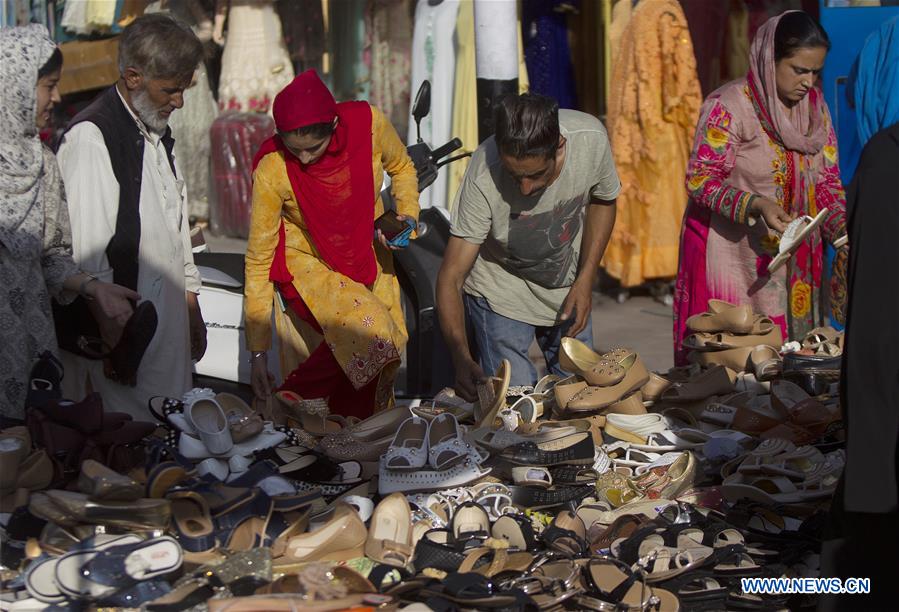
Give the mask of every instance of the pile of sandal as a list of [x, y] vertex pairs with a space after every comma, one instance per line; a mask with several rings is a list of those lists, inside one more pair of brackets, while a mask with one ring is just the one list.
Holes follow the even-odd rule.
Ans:
[[329, 414], [327, 400], [280, 391], [261, 412], [234, 395], [195, 388], [180, 398], [154, 397], [149, 403], [157, 423], [140, 423], [105, 409], [96, 394], [77, 402], [62, 400], [52, 381], [35, 394], [26, 425], [0, 430], [0, 522], [3, 526], [0, 610], [86, 609], [201, 610], [687, 610], [778, 610], [815, 605], [804, 596], [758, 596], [741, 591], [741, 577], [817, 577], [821, 531], [845, 461], [843, 425], [837, 392], [842, 336], [830, 328], [815, 329], [800, 341], [782, 346], [779, 326], [752, 309], [711, 301], [708, 312], [690, 320], [691, 366], [650, 373], [637, 353], [624, 347], [602, 352], [568, 337], [561, 343], [560, 362], [571, 376], [545, 376], [532, 387], [510, 387], [511, 371], [507, 361], [478, 388], [478, 402], [465, 402], [450, 390], [358, 420]]

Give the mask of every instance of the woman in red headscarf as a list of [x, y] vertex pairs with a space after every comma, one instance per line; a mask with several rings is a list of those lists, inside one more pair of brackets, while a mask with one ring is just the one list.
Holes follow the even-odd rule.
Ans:
[[[247, 347], [252, 353], [252, 383], [257, 398], [269, 397], [272, 381], [267, 369], [266, 352], [271, 346], [271, 322], [276, 286], [287, 307], [283, 315], [276, 309], [277, 330], [282, 347], [282, 371], [291, 372], [280, 387], [307, 400], [326, 399], [332, 413], [363, 418], [393, 403], [393, 384], [407, 337], [390, 247], [382, 235], [375, 233], [374, 220], [385, 211], [380, 195], [385, 170], [389, 176], [398, 214], [417, 221], [419, 211], [416, 170], [394, 128], [379, 110], [365, 102], [338, 103], [313, 69], [299, 76], [275, 97], [273, 112], [278, 134], [264, 144], [256, 158], [250, 231], [246, 259], [245, 318]], [[309, 356], [294, 368], [305, 352]]]
[[[683, 223], [674, 308], [675, 362], [683, 365], [687, 356], [682, 344], [688, 333], [687, 318], [707, 310], [709, 298], [751, 305], [755, 313], [770, 316], [783, 337], [802, 340], [807, 333], [823, 323], [825, 313], [820, 296], [824, 242], [834, 243], [846, 234], [845, 196], [839, 173], [835, 134], [823, 94], [815, 85], [830, 45], [826, 32], [807, 13], [792, 10], [769, 20], [756, 34], [750, 52], [750, 70], [746, 77], [727, 84], [710, 95], [703, 105], [686, 178], [690, 199]], [[768, 265], [778, 251], [779, 240], [767, 230], [781, 231], [799, 215], [815, 215], [824, 210], [828, 212], [819, 230], [813, 231], [786, 265], [769, 274]]]

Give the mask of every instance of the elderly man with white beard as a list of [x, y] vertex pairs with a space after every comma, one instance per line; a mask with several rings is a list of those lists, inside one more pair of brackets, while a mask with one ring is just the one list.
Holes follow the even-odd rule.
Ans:
[[[134, 380], [119, 382], [110, 364], [62, 352], [65, 369], [63, 391], [70, 399], [82, 399], [89, 390], [100, 391], [106, 409], [127, 412], [138, 418], [148, 418], [148, 399], [153, 396], [181, 397], [191, 386], [191, 359], [200, 360], [206, 348], [205, 326], [197, 299], [201, 279], [192, 257], [184, 183], [173, 153], [174, 142], [167, 124], [172, 113], [183, 106], [183, 95], [202, 56], [202, 45], [190, 29], [163, 15], [147, 15], [136, 20], [124, 30], [119, 43], [119, 80], [72, 120], [58, 153], [72, 225], [74, 258], [79, 267], [102, 281], [115, 282], [138, 291], [142, 301], [151, 300], [158, 314], [156, 333], [146, 350]], [[105, 345], [116, 346], [128, 317], [108, 320], [89, 303]]]

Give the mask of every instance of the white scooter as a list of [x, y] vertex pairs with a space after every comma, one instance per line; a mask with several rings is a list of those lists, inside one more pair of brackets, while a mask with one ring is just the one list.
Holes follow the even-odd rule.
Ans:
[[[409, 337], [400, 378], [397, 382], [398, 395], [412, 397], [431, 396], [453, 381], [452, 365], [437, 324], [435, 291], [436, 277], [449, 235], [449, 222], [444, 212], [438, 209], [427, 209], [421, 212], [417, 239], [406, 249], [394, 252], [398, 278], [403, 296], [403, 304]], [[241, 391], [240, 387], [250, 383], [250, 354], [245, 344], [244, 325], [244, 255], [239, 253], [215, 253], [201, 250], [193, 255], [202, 277], [202, 289], [199, 300], [207, 328], [207, 352], [195, 366], [195, 385], [212, 387], [221, 390]], [[418, 132], [417, 142], [406, 148], [418, 172], [419, 190], [423, 190], [435, 181], [440, 167], [470, 155], [470, 153], [447, 157], [463, 145], [458, 137], [434, 150], [420, 138], [420, 123], [430, 110], [430, 82], [424, 81], [416, 96], [412, 113]], [[278, 356], [279, 347], [276, 336], [268, 354], [269, 370], [277, 381], [283, 379]], [[380, 193], [386, 209], [395, 208], [389, 186]]]

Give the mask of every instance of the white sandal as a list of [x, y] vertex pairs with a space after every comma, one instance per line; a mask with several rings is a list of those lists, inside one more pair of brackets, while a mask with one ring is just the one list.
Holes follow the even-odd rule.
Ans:
[[[445, 413], [438, 416], [428, 424], [428, 462], [430, 466], [439, 471], [457, 464], [469, 456], [477, 453], [473, 446], [463, 440], [460, 427], [455, 417], [449, 413]], [[393, 468], [388, 462], [388, 467]]]
[[413, 416], [404, 421], [401, 425], [383, 458], [385, 467], [391, 470], [413, 470], [422, 468], [428, 463], [428, 422], [421, 417]]

